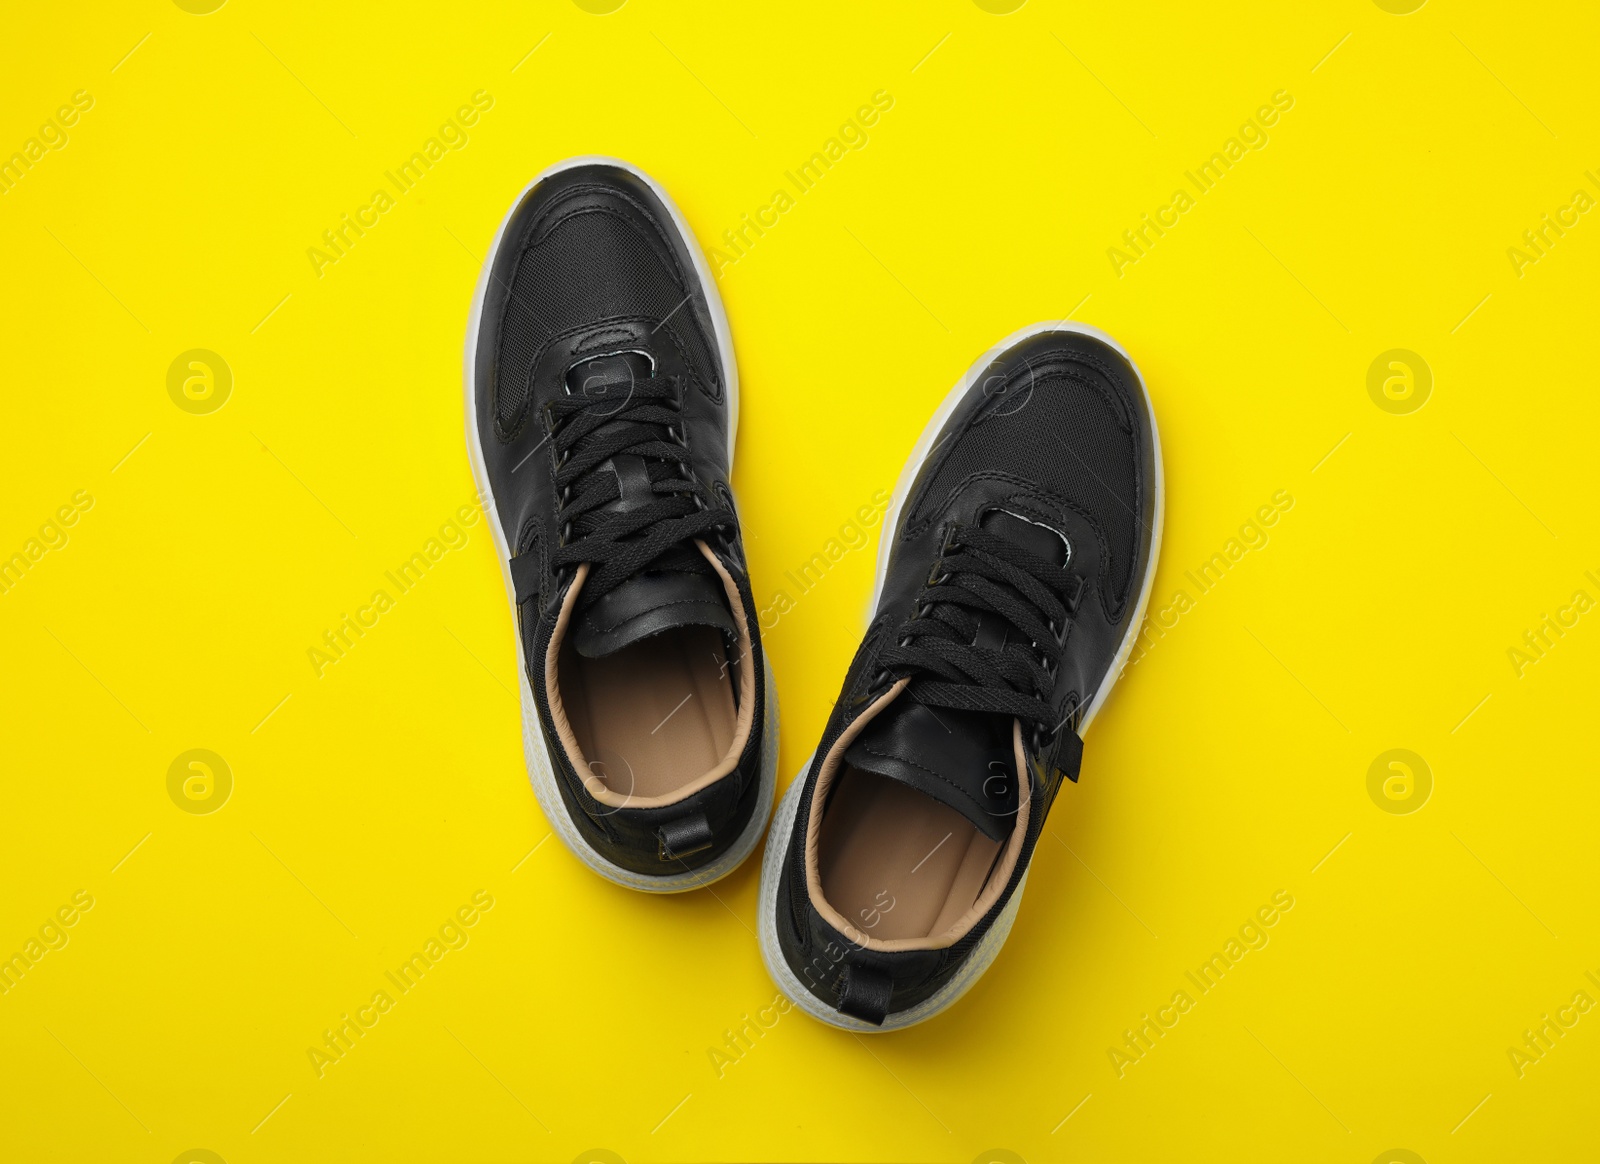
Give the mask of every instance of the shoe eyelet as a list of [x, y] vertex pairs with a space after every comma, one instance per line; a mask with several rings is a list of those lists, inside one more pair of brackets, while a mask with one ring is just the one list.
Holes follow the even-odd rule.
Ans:
[[1032, 747], [1035, 752], [1040, 752], [1048, 744], [1053, 742], [1059, 735], [1066, 722], [1065, 718], [1053, 728], [1047, 731], [1040, 726], [1035, 726], [1032, 733]]
[[874, 702], [884, 694], [893, 684], [893, 676], [885, 669], [880, 669], [868, 685], [868, 690], [851, 702], [852, 706], [859, 707]]
[[1074, 576], [1074, 584], [1071, 594], [1064, 596], [1063, 603], [1069, 617], [1064, 624], [1063, 631], [1070, 627], [1070, 618], [1075, 615], [1081, 603], [1088, 583], [1082, 574]]

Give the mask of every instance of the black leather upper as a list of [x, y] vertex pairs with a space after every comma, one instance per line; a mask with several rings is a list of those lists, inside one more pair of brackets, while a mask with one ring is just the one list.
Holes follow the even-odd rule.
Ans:
[[[527, 192], [507, 222], [488, 277], [474, 366], [475, 421], [496, 506], [509, 547], [527, 674], [566, 809], [590, 845], [609, 861], [640, 873], [678, 873], [714, 861], [737, 839], [759, 800], [761, 743], [765, 712], [765, 661], [758, 646], [758, 613], [750, 588], [729, 482], [730, 426], [729, 390], [705, 289], [672, 215], [644, 181], [620, 167], [594, 163], [554, 173]], [[754, 727], [734, 773], [680, 803], [659, 809], [614, 808], [588, 795], [552, 729], [543, 662], [573, 570], [552, 567], [551, 554], [563, 541], [548, 402], [565, 392], [582, 391], [590, 369], [616, 362], [620, 352], [639, 374], [677, 383], [679, 425], [694, 477], [729, 518], [723, 531], [705, 540], [734, 580], [755, 648], [742, 664], [756, 669]], [[627, 581], [575, 616], [569, 633], [580, 654], [604, 654], [670, 625], [704, 624], [732, 633], [725, 589], [708, 569], [706, 576], [664, 571], [637, 585]], [[621, 509], [650, 486], [637, 459], [616, 457]]]
[[[1082, 749], [1075, 728], [1101, 685], [1116, 680], [1109, 671], [1131, 624], [1141, 584], [1150, 569], [1157, 475], [1153, 433], [1138, 378], [1124, 358], [1106, 343], [1079, 333], [1049, 331], [1026, 338], [994, 359], [955, 406], [913, 482], [895, 530], [880, 600], [807, 775], [780, 879], [777, 914], [779, 943], [788, 964], [820, 1000], [863, 1018], [864, 998], [877, 998], [885, 974], [893, 984], [887, 1014], [926, 1000], [954, 977], [1015, 894], [1062, 780], [1075, 780]], [[804, 853], [816, 768], [843, 731], [895, 681], [878, 657], [938, 577], [947, 534], [953, 528], [982, 523], [997, 510], [1039, 532], [1036, 553], [1065, 538], [1067, 568], [1083, 580], [1063, 632], [1064, 653], [1049, 696], [1055, 723], [1022, 733], [1030, 781], [1029, 821], [1018, 866], [1000, 898], [971, 932], [946, 949], [888, 953], [860, 948], [822, 919], [806, 892]], [[898, 753], [903, 779], [956, 808], [991, 836], [1009, 835], [1014, 802], [994, 804], [981, 786], [983, 770], [1002, 753], [994, 733], [962, 731], [959, 743], [910, 723], [903, 696], [890, 704], [847, 749], [848, 762], [890, 774], [891, 760], [861, 765], [863, 741], [873, 754]], [[944, 776], [959, 784], [963, 787], [935, 791]], [[1009, 734], [1002, 754], [1014, 772]], [[947, 721], [961, 712], [937, 711]]]
[[[596, 164], [558, 172], [528, 192], [505, 227], [485, 292], [475, 365], [477, 422], [486, 466], [508, 543], [518, 553], [533, 533], [554, 531], [553, 459], [539, 404], [564, 388], [569, 370], [589, 358], [626, 350], [648, 351], [658, 375], [678, 377], [688, 388], [683, 404], [688, 443], [696, 454], [696, 466], [708, 485], [728, 482], [729, 411], [710, 310], [690, 255], [669, 214], [646, 184], [623, 169]], [[645, 292], [643, 282], [665, 289]]]

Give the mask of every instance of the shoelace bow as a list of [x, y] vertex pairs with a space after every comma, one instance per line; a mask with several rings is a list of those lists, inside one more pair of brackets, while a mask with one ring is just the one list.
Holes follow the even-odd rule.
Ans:
[[[1000, 537], [974, 527], [957, 527], [947, 538], [941, 559], [919, 600], [917, 612], [898, 629], [895, 644], [884, 649], [879, 659], [883, 670], [898, 678], [911, 677], [906, 695], [925, 705], [1014, 716], [1039, 729], [1057, 730], [1049, 695], [1063, 652], [1064, 629], [1075, 610], [1082, 578]], [[1008, 634], [1003, 648], [976, 644], [980, 622], [995, 615], [1006, 621]]]
[[[585, 392], [559, 396], [546, 405], [556, 461], [555, 479], [563, 541], [550, 557], [555, 568], [592, 564], [581, 598], [587, 606], [648, 565], [704, 568], [698, 553], [682, 554], [683, 562], [656, 561], [690, 540], [732, 525], [732, 515], [714, 504], [692, 473], [675, 377], [655, 377], [588, 385]], [[597, 469], [614, 456], [636, 455], [645, 461], [655, 499], [635, 509], [601, 513], [603, 507], [621, 498], [617, 475]]]

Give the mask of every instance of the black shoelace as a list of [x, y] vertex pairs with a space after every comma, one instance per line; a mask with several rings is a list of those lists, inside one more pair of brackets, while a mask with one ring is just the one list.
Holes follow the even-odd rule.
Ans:
[[[699, 570], [707, 565], [687, 543], [733, 525], [733, 515], [713, 503], [704, 485], [693, 476], [675, 377], [653, 377], [588, 385], [585, 392], [559, 396], [545, 405], [557, 465], [554, 480], [560, 504], [561, 542], [550, 557], [556, 569], [592, 564], [581, 598], [586, 607], [647, 566]], [[655, 499], [644, 505], [623, 511], [601, 512], [605, 506], [620, 499], [622, 489], [615, 473], [597, 469], [615, 456], [637, 456], [645, 462]]]
[[[941, 558], [919, 600], [917, 612], [898, 629], [895, 644], [883, 649], [879, 664], [891, 677], [911, 679], [905, 694], [923, 705], [1014, 716], [1037, 730], [1053, 734], [1059, 727], [1049, 701], [1063, 651], [1064, 632], [1081, 592], [1082, 578], [990, 532], [973, 527], [956, 527], [946, 538]], [[1003, 647], [978, 645], [980, 623], [999, 617], [1008, 627]]]

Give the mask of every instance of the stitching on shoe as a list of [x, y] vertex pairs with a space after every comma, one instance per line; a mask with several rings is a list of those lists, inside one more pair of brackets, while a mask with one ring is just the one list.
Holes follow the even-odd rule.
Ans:
[[1051, 379], [1062, 378], [1094, 391], [1104, 399], [1116, 417], [1119, 428], [1126, 433], [1135, 433], [1138, 427], [1132, 409], [1132, 391], [1122, 385], [1123, 375], [1097, 356], [1075, 353], [1053, 352], [1040, 363], [1043, 368], [1058, 363], [1085, 365], [1100, 373], [1107, 382], [1107, 386], [1096, 383], [1092, 378], [1072, 370], [1070, 366], [1051, 373], [1040, 373], [1040, 382], [1047, 382]]
[[[562, 201], [598, 194], [620, 198], [634, 210], [649, 228], [646, 240], [658, 254], [678, 290], [692, 295], [691, 286], [699, 288], [698, 270], [689, 255], [689, 270], [684, 269], [672, 240], [655, 220], [654, 212], [629, 191], [593, 182], [574, 186], [555, 194], [556, 203], [544, 212], [545, 216], [557, 214], [553, 221], [537, 222], [523, 237], [518, 260], [540, 239], [549, 235], [570, 219], [586, 213], [604, 213], [616, 218], [639, 234], [638, 225], [614, 209], [604, 206], [583, 206], [560, 211]], [[715, 391], [702, 382], [699, 386], [713, 402], [722, 402], [724, 385], [718, 384]], [[713, 327], [709, 352], [714, 364], [719, 357]], [[699, 244], [692, 236], [681, 240], [685, 250]], [[662, 210], [671, 218], [671, 211], [663, 205]]]
[[638, 232], [638, 226], [614, 208], [604, 205], [561, 208], [563, 203], [598, 195], [618, 198], [632, 208], [649, 228], [649, 241], [653, 248], [665, 248], [666, 264], [675, 281], [681, 284], [684, 273], [680, 270], [670, 240], [655, 221], [653, 212], [631, 192], [603, 184], [590, 182], [569, 187], [553, 195], [553, 204], [545, 208], [523, 237], [520, 252], [524, 253], [572, 218], [585, 213], [604, 213], [616, 218]]
[[[491, 279], [491, 285], [500, 284], [505, 288], [502, 306], [513, 298], [512, 290], [521, 262], [535, 243], [569, 219], [583, 213], [606, 213], [618, 219], [643, 238], [662, 261], [676, 287], [684, 291], [691, 272], [684, 271], [672, 242], [655, 221], [653, 212], [628, 191], [598, 183], [586, 182], [560, 190], [553, 196], [554, 204], [539, 212], [522, 232], [508, 278], [503, 281]], [[561, 212], [561, 204], [566, 200], [600, 194], [619, 198], [633, 208], [649, 228], [649, 232], [641, 232], [636, 224], [615, 210], [607, 207], [580, 207]], [[503, 442], [515, 439], [522, 429], [531, 392], [510, 429], [503, 428], [498, 417], [499, 376], [496, 368], [490, 401], [494, 406], [494, 432]], [[695, 383], [713, 402], [721, 403], [726, 395], [720, 382], [714, 390], [697, 375], [675, 334], [674, 339]], [[505, 336], [497, 318], [492, 329], [497, 352]], [[714, 367], [719, 358], [713, 327], [708, 350]], [[686, 250], [699, 244], [693, 237], [682, 240]], [[698, 269], [693, 282], [698, 286]], [[535, 355], [542, 354], [547, 342]], [[522, 208], [520, 202], [512, 217]], [[546, 221], [552, 214], [556, 215], [553, 221]]]
[[585, 342], [574, 349], [573, 354], [575, 358], [583, 358], [593, 353], [598, 354], [618, 343], [628, 342], [635, 337], [630, 330], [619, 327], [610, 332], [601, 332], [589, 337]]
[[[524, 378], [527, 390], [523, 403], [514, 415], [512, 429], [502, 429], [498, 415], [498, 398], [499, 386], [497, 377], [494, 391], [495, 431], [503, 443], [509, 443], [521, 436], [526, 427], [536, 397], [532, 380], [545, 354], [562, 341], [595, 328], [626, 323], [646, 324], [653, 320], [650, 316], [633, 315], [629, 316], [613, 316], [603, 320], [578, 324], [554, 334], [535, 349]], [[689, 380], [703, 392], [710, 394], [694, 366], [681, 339], [674, 328], [669, 326], [661, 329], [668, 336]], [[618, 337], [625, 336], [625, 331], [618, 325]], [[721, 397], [713, 397], [719, 403]]]

